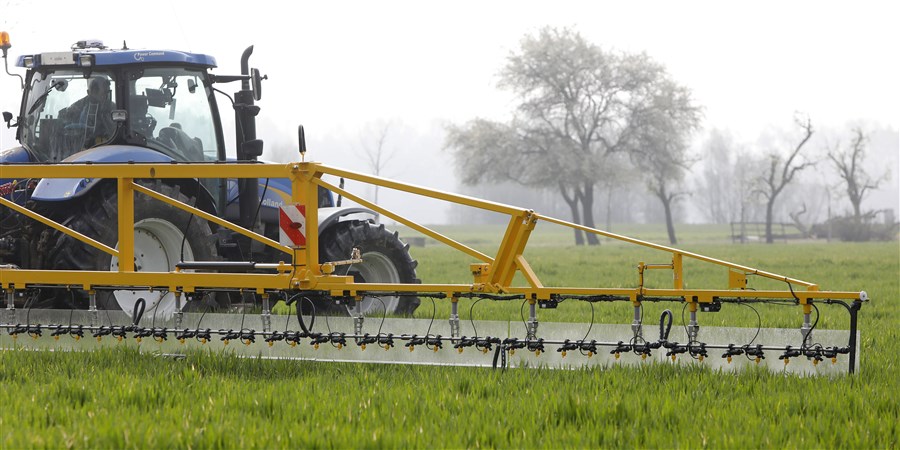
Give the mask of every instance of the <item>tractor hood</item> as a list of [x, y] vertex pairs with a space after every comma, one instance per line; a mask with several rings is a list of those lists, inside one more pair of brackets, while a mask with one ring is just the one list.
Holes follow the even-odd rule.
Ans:
[[0, 153], [0, 164], [9, 163], [27, 163], [33, 160], [31, 156], [25, 148], [21, 146], [17, 146], [19, 147], [14, 147], [1, 152]]
[[[19, 146], [0, 152], [0, 165], [4, 164], [27, 163], [34, 161], [28, 151], [23, 147]], [[0, 196], [5, 197], [9, 197], [20, 180], [11, 179], [2, 177], [2, 166], [0, 166]]]
[[[147, 163], [167, 163], [173, 161], [173, 159], [161, 153], [146, 148], [127, 145], [109, 145], [91, 149], [77, 153], [65, 159], [60, 163], [132, 163], [136, 162]], [[31, 198], [38, 201], [61, 201], [78, 197], [95, 185], [101, 179], [79, 178], [77, 179], [42, 179], [35, 188]]]

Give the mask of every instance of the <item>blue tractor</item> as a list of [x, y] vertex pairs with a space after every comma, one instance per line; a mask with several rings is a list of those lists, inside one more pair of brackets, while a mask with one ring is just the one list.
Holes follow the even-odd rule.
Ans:
[[[212, 73], [217, 61], [209, 55], [167, 50], [110, 49], [98, 41], [80, 41], [67, 51], [19, 56], [16, 65], [27, 70], [22, 82], [23, 94], [18, 114], [2, 113], [8, 129], [14, 127], [19, 146], [0, 152], [0, 166], [25, 163], [40, 164], [151, 162], [257, 162], [263, 151], [263, 142], [257, 138], [255, 121], [264, 78], [248, 64], [253, 47], [246, 49], [241, 58], [242, 75], [220, 75]], [[170, 271], [181, 261], [235, 261], [278, 262], [286, 255], [161, 202], [139, 195], [135, 197], [135, 271]], [[418, 283], [413, 259], [396, 232], [387, 231], [370, 209], [339, 206], [330, 191], [319, 189], [319, 251], [322, 262], [348, 259], [354, 247], [360, 250], [363, 262], [341, 267], [360, 282]], [[109, 246], [117, 245], [117, 194], [114, 179], [5, 179], [0, 171], [0, 195]], [[202, 179], [142, 180], [145, 186], [278, 241], [279, 207], [291, 199], [288, 179]], [[33, 269], [89, 270], [117, 270], [117, 259], [6, 208], [0, 208], [0, 264]], [[98, 306], [131, 311], [140, 298], [159, 315], [174, 312], [175, 304], [172, 293], [122, 290], [97, 295]], [[86, 308], [87, 294], [76, 290], [48, 290], [30, 298], [31, 307]], [[409, 316], [419, 304], [418, 299], [385, 297], [364, 299], [362, 310]], [[221, 293], [192, 299], [184, 307], [223, 310], [253, 301], [253, 294]], [[226, 157], [226, 145], [215, 94], [227, 97], [235, 112], [236, 158]], [[317, 311], [341, 312], [342, 307], [322, 296], [313, 299]], [[241, 84], [233, 99], [218, 88], [227, 83]], [[4, 31], [0, 42], [5, 66], [10, 37]]]

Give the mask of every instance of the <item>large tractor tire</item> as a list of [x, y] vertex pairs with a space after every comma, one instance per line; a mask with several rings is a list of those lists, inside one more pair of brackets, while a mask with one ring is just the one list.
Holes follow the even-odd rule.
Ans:
[[[135, 271], [170, 272], [181, 259], [183, 243], [183, 257], [185, 261], [211, 261], [218, 260], [214, 237], [207, 222], [184, 211], [137, 192], [134, 197], [134, 259]], [[67, 204], [68, 211], [55, 213], [66, 217], [59, 222], [70, 228], [114, 248], [118, 246], [117, 190], [113, 183], [96, 187], [86, 198]], [[61, 270], [118, 271], [119, 259], [59, 232], [51, 246], [44, 264], [47, 268]], [[145, 299], [145, 316], [168, 317], [176, 310], [174, 294], [166, 291], [129, 290], [97, 291], [98, 308], [124, 311], [131, 314], [139, 298]], [[194, 205], [195, 199], [189, 198], [177, 187], [158, 182], [142, 184], [164, 195], [187, 204]], [[83, 292], [78, 295], [62, 292], [55, 297], [55, 307], [82, 308], [87, 307], [87, 297]], [[216, 309], [218, 305], [211, 294], [190, 302], [182, 297], [182, 303], [186, 310], [201, 309]]]
[[[344, 260], [349, 259], [353, 248], [359, 248], [363, 262], [336, 267], [335, 275], [353, 275], [355, 282], [417, 284], [422, 283], [416, 276], [417, 261], [412, 259], [408, 250], [409, 246], [400, 240], [397, 233], [386, 230], [384, 226], [365, 221], [349, 221], [338, 223], [322, 232], [319, 237], [319, 257], [321, 262]], [[410, 316], [420, 304], [420, 298], [409, 296], [380, 296], [376, 298], [367, 296], [360, 304], [363, 314], [372, 315], [385, 313], [392, 315]]]

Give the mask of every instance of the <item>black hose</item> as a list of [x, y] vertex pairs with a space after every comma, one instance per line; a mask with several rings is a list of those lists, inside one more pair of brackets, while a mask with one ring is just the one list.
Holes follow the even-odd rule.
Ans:
[[296, 294], [287, 301], [285, 305], [289, 306], [296, 302], [297, 304], [296, 313], [300, 327], [308, 336], [313, 328], [315, 321], [316, 312], [314, 303], [307, 297], [302, 297], [301, 301], [305, 300], [309, 303], [312, 308], [311, 318], [309, 327], [307, 327], [303, 318], [301, 304], [295, 299], [301, 294]]
[[141, 297], [136, 302], [134, 307], [132, 316], [133, 320], [133, 325], [136, 326], [138, 325], [144, 313], [146, 305], [145, 299]]
[[[498, 344], [495, 350], [492, 363], [492, 368], [495, 369], [500, 368], [504, 370], [508, 367], [507, 358], [507, 350], [503, 344]], [[500, 360], [498, 367], [498, 359]]]
[[[673, 320], [673, 313], [669, 309], [665, 309], [662, 313], [660, 317], [660, 341], [667, 341], [672, 326]], [[668, 319], [668, 323], [666, 325], [666, 319]]]
[[[260, 195], [258, 204], [252, 221], [251, 223], [254, 227], [259, 217], [259, 213], [269, 186], [270, 178], [266, 178], [265, 186], [261, 195]], [[252, 261], [253, 257], [252, 246], [249, 256], [249, 260]], [[256, 187], [258, 188], [258, 184]]]

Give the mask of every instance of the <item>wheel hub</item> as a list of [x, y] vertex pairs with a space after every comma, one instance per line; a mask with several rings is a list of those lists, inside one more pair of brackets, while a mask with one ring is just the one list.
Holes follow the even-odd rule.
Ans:
[[[152, 272], [170, 272], [181, 259], [183, 242], [183, 255], [185, 260], [193, 260], [194, 256], [190, 244], [184, 240], [184, 235], [181, 230], [169, 221], [153, 218], [148, 218], [135, 223], [134, 242], [134, 261], [135, 271]], [[114, 294], [115, 300], [126, 314], [131, 315], [138, 300], [143, 298], [146, 303], [146, 314], [153, 314], [162, 319], [166, 319], [176, 312], [175, 297], [173, 293], [166, 291], [134, 290], [116, 290]], [[118, 271], [119, 267], [118, 257], [113, 256], [110, 263], [110, 271]]]
[[[401, 281], [399, 273], [389, 257], [379, 252], [372, 251], [361, 254], [363, 262], [354, 264], [350, 268], [348, 274], [354, 277], [355, 282], [388, 283], [400, 283]], [[362, 301], [360, 307], [363, 314], [380, 313], [385, 309], [390, 312], [396, 310], [400, 300], [398, 296], [366, 296]], [[355, 313], [354, 309], [350, 308], [350, 314]]]

